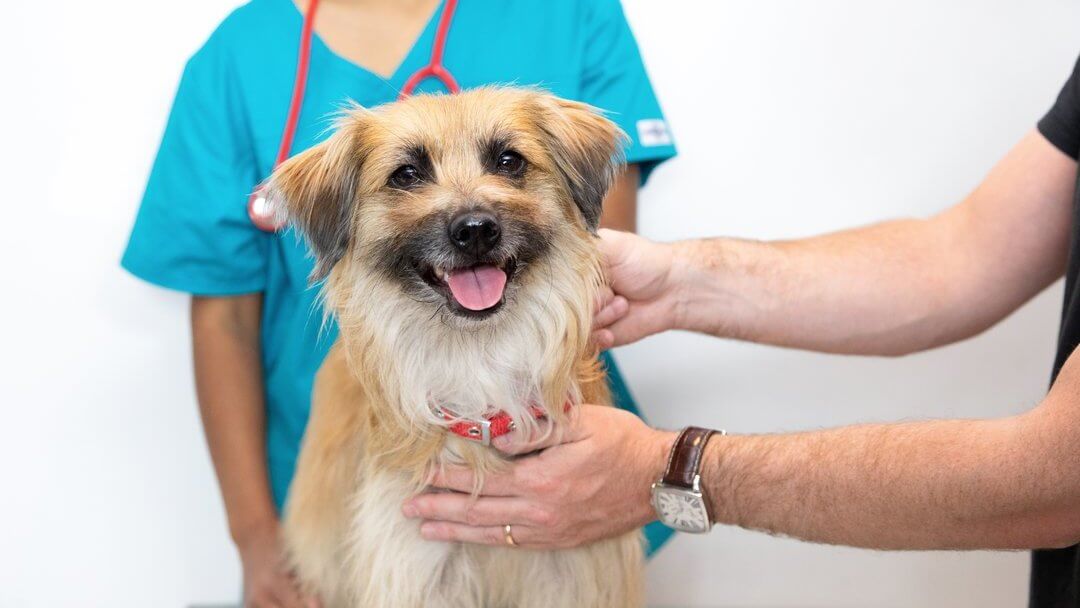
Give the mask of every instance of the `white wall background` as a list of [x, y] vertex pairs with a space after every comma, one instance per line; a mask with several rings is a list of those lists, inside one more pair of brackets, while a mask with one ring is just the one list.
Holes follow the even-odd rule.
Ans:
[[[183, 63], [235, 0], [92, 2], [11, 3], [0, 53], [6, 85], [0, 99], [5, 228], [0, 250], [3, 277], [0, 458], [0, 607], [174, 607], [236, 598], [239, 567], [230, 544], [194, 405], [184, 297], [138, 283], [116, 266]], [[929, 214], [961, 198], [1048, 107], [1080, 49], [1080, 5], [1066, 0], [880, 0], [780, 0], [670, 1], [624, 0], [680, 146], [681, 157], [657, 172], [644, 197], [641, 230], [657, 240], [717, 234], [767, 238], [800, 236], [891, 216]], [[988, 334], [955, 347], [893, 361], [832, 357], [670, 334], [623, 349], [620, 355], [635, 391], [653, 422], [673, 428], [691, 422], [745, 432], [806, 429], [854, 422], [937, 416], [999, 416], [1024, 409], [1039, 399], [1048, 380], [1060, 295], [1055, 287]], [[652, 603], [667, 606], [1015, 606], [1023, 604], [1028, 567], [1026, 554], [889, 554], [816, 546], [721, 528], [705, 538], [679, 537], [648, 568]]]

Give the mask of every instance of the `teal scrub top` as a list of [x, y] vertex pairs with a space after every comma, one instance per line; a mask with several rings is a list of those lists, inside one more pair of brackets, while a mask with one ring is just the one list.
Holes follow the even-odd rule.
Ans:
[[[307, 284], [313, 262], [303, 242], [291, 230], [276, 234], [259, 231], [247, 218], [247, 194], [271, 172], [290, 101], [303, 18], [291, 0], [253, 0], [228, 16], [186, 65], [121, 266], [150, 283], [198, 295], [222, 296], [263, 292], [262, 357], [266, 385], [268, 465], [273, 495], [279, 510], [284, 503], [308, 416], [314, 376], [337, 334], [336, 326], [322, 327], [316, 288]], [[655, 167], [676, 152], [619, 0], [460, 0], [449, 31], [443, 62], [464, 89], [495, 83], [540, 86], [562, 97], [584, 101], [604, 110], [631, 137], [626, 152], [628, 162], [640, 164], [643, 184]], [[387, 80], [335, 54], [317, 36], [313, 37], [307, 87], [292, 154], [327, 138], [333, 112], [352, 101], [368, 107], [391, 102], [410, 75], [428, 63], [441, 5], [395, 73]], [[616, 402], [622, 408], [638, 411], [610, 356], [604, 354]], [[655, 523], [646, 528], [651, 550], [660, 547], [672, 531]], [[416, 92], [442, 91], [440, 82], [428, 79]]]

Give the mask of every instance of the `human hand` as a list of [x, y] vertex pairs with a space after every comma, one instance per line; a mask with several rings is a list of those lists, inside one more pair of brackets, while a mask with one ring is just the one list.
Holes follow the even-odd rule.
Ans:
[[245, 536], [237, 542], [243, 568], [244, 608], [321, 608], [321, 604], [317, 597], [306, 596], [302, 594], [297, 580], [285, 562], [283, 545], [281, 544], [279, 527], [275, 521], [273, 526], [268, 526]]
[[675, 256], [672, 245], [655, 243], [631, 233], [601, 229], [599, 233], [606, 274], [611, 286], [602, 296], [594, 319], [592, 339], [596, 345], [603, 349], [634, 342], [650, 335], [675, 327], [678, 310], [673, 269]]
[[515, 543], [528, 548], [569, 548], [628, 532], [656, 518], [650, 502], [650, 485], [661, 476], [675, 434], [654, 430], [631, 413], [611, 407], [583, 405], [575, 411], [567, 427], [543, 440], [532, 440], [514, 433], [497, 438], [493, 446], [509, 454], [529, 454], [511, 462], [505, 470], [487, 475], [477, 499], [468, 494], [474, 489], [474, 473], [466, 467], [447, 466], [433, 478], [433, 487], [454, 490], [450, 493], [425, 493], [407, 500], [402, 509], [407, 517], [423, 519], [420, 530], [426, 540], [455, 541], [494, 545], [505, 545], [504, 526], [511, 523]]

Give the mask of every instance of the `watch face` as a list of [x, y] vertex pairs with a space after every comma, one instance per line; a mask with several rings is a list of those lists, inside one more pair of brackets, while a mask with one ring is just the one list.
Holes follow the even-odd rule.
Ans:
[[665, 524], [678, 530], [686, 532], [699, 533], [708, 531], [711, 527], [703, 497], [699, 494], [688, 490], [663, 486], [654, 486], [653, 495], [654, 506], [661, 521]]

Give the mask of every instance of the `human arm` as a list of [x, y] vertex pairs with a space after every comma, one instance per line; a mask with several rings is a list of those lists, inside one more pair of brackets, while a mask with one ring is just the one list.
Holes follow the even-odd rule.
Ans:
[[191, 317], [195, 378], [204, 431], [228, 517], [230, 533], [239, 551], [244, 571], [245, 606], [249, 608], [267, 606], [286, 608], [316, 606], [314, 598], [302, 598], [285, 564], [277, 514], [270, 491], [265, 448], [265, 410], [260, 352], [260, 322], [262, 294], [228, 297], [192, 297]]
[[1080, 471], [1075, 466], [1080, 453], [1080, 358], [1071, 356], [1047, 397], [1037, 407], [1021, 415], [993, 420], [948, 420], [854, 426], [806, 433], [718, 438], [709, 444], [702, 469], [717, 521], [818, 542], [884, 549], [1025, 549], [1068, 546], [1080, 541]]
[[684, 329], [778, 345], [841, 353], [898, 355], [942, 345], [977, 334], [1006, 316], [1061, 275], [1064, 269], [1077, 163], [1035, 131], [1023, 138], [964, 201], [929, 219], [898, 220], [802, 240], [771, 243], [721, 238], [660, 245], [625, 235], [604, 232], [602, 242], [616, 295], [597, 316], [597, 342], [605, 347], [627, 343], [666, 329]]
[[640, 182], [640, 170], [637, 164], [630, 164], [617, 178], [604, 199], [602, 216], [600, 225], [604, 228], [626, 232], [636, 232], [637, 207], [638, 186]]
[[[803, 433], [713, 436], [701, 465], [702, 483], [716, 522], [817, 542], [883, 549], [1023, 549], [1068, 546], [1080, 541], [1080, 470], [1073, 466], [1080, 458], [1080, 358], [1072, 356], [1044, 401], [1026, 414], [994, 420], [948, 420], [851, 426]], [[576, 546], [629, 531], [656, 518], [649, 503], [649, 484], [659, 478], [675, 434], [651, 429], [634, 417], [608, 408], [584, 405], [564, 436], [530, 444], [500, 443], [505, 450], [522, 453], [547, 448], [514, 461], [506, 472], [489, 475], [477, 500], [468, 496], [475, 478], [467, 468], [450, 467], [435, 478], [435, 485], [456, 490], [462, 494], [424, 494], [407, 503], [406, 514], [424, 519], [420, 533], [432, 540], [502, 544], [502, 524], [512, 523], [515, 539], [524, 546], [540, 548]]]

